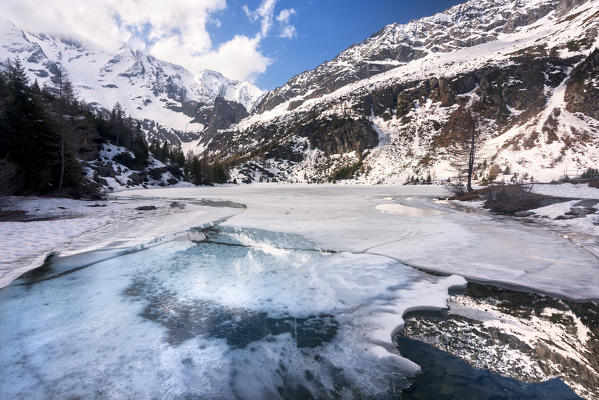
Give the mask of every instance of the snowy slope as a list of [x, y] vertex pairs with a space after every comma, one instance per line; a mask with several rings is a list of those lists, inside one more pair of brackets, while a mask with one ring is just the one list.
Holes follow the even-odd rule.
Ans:
[[[502, 34], [515, 32], [519, 26], [526, 25], [547, 14], [558, 6], [559, 0], [489, 0], [475, 1], [471, 0], [430, 17], [412, 21], [406, 24], [390, 24], [361, 43], [351, 46], [332, 60], [324, 63], [313, 70], [301, 73], [279, 88], [267, 94], [259, 106], [260, 112], [272, 109], [286, 100], [299, 97], [303, 99], [315, 98], [315, 94], [326, 94], [348, 84], [386, 71], [432, 55], [446, 53], [498, 40]], [[582, 1], [568, 1], [570, 6]]]
[[[478, 137], [477, 177], [493, 178], [491, 168], [511, 172], [495, 179], [551, 180], [567, 174], [572, 176], [589, 167], [596, 166], [599, 155], [599, 87], [596, 83], [599, 66], [598, 56], [599, 0], [502, 0], [498, 1], [470, 1], [439, 14], [403, 25], [393, 24], [359, 44], [349, 48], [333, 60], [295, 77], [283, 86], [267, 94], [254, 113], [218, 138], [200, 141], [198, 148], [210, 155], [224, 157], [254, 152], [260, 155], [236, 169], [239, 174], [257, 179], [296, 181], [328, 181], [345, 168], [353, 169], [353, 177], [361, 183], [404, 183], [410, 175], [439, 181], [457, 177], [459, 168], [451, 149], [463, 133], [475, 129]], [[363, 73], [366, 64], [369, 72]]]
[[80, 98], [100, 108], [111, 109], [116, 102], [120, 102], [135, 119], [155, 121], [164, 127], [184, 132], [188, 131], [197, 132], [203, 129], [202, 124], [191, 122], [200, 106], [212, 104], [217, 96], [222, 96], [228, 100], [240, 103], [250, 110], [258, 98], [262, 95], [262, 91], [248, 82], [233, 81], [214, 71], [204, 71], [197, 77], [185, 68], [160, 60], [152, 56], [123, 47], [115, 53], [89, 47], [71, 40], [40, 34], [32, 34], [21, 30], [8, 20], [0, 18], [0, 59], [13, 59], [17, 57], [22, 61], [32, 80], [37, 79], [40, 85], [51, 85], [52, 78], [59, 66], [63, 66], [68, 73]]

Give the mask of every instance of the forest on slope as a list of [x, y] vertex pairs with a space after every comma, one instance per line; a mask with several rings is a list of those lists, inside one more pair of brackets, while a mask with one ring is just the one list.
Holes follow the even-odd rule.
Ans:
[[142, 130], [140, 122], [128, 116], [124, 109], [117, 103], [109, 115], [102, 115], [77, 98], [65, 71], [58, 71], [52, 85], [40, 88], [37, 81], [30, 82], [20, 60], [8, 60], [0, 67], [0, 195], [53, 195], [77, 198], [94, 198], [102, 195], [106, 188], [106, 182], [90, 166], [97, 159], [102, 145], [109, 144], [125, 149], [111, 158], [119, 168], [141, 171], [150, 166], [150, 157], [165, 163], [165, 169], [181, 179], [197, 184], [225, 183], [229, 178], [222, 166], [190, 154], [186, 158], [180, 146], [158, 141], [148, 143]]

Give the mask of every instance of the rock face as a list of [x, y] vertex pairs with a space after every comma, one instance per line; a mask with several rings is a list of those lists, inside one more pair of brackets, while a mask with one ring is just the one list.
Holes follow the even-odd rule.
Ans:
[[298, 137], [303, 137], [307, 139], [311, 147], [322, 151], [324, 155], [340, 154], [354, 152], [360, 155], [366, 150], [373, 148], [378, 145], [378, 136], [367, 119], [355, 120], [347, 119], [318, 120], [312, 121], [307, 124], [300, 127], [297, 133]]
[[567, 110], [573, 113], [580, 113], [599, 121], [599, 49], [596, 49], [580, 64], [573, 71], [568, 82], [565, 98], [567, 105]]
[[[471, 0], [439, 14], [403, 25], [392, 24], [313, 70], [304, 72], [264, 96], [253, 114], [234, 125], [199, 141], [198, 151], [208, 156], [221, 158], [239, 172], [238, 180], [259, 179], [263, 170], [280, 180], [307, 182], [327, 182], [340, 169], [360, 165], [351, 178], [364, 183], [404, 183], [412, 177], [426, 178], [429, 174], [436, 182], [459, 177], [465, 165], [464, 142], [475, 135], [475, 180], [522, 181], [557, 179], [567, 173], [571, 176], [596, 165], [595, 159], [599, 157], [598, 56], [599, 0], [475, 1]], [[333, 121], [345, 121], [338, 131]]]
[[599, 361], [596, 356], [599, 350], [599, 304], [592, 302], [584, 304], [549, 298], [545, 296], [469, 283], [466, 293], [454, 294], [448, 302], [448, 310], [445, 317], [440, 320], [425, 316], [413, 315], [406, 316], [404, 335], [430, 344], [439, 349], [464, 359], [476, 368], [488, 369], [502, 375], [529, 382], [542, 382], [558, 376], [575, 392], [584, 398], [592, 400], [599, 399]]
[[482, 1], [469, 1], [437, 15], [410, 22], [404, 25], [390, 24], [363, 42], [350, 47], [332, 60], [324, 63], [314, 70], [304, 72], [294, 77], [284, 85], [270, 92], [262, 99], [257, 108], [257, 112], [264, 112], [298, 96], [304, 99], [314, 98], [334, 91], [346, 85], [387, 71], [405, 63], [424, 58], [428, 55], [441, 52], [445, 53], [494, 41], [500, 34], [513, 32], [520, 27], [531, 24], [555, 10], [559, 16], [584, 3], [584, 0], [564, 0], [521, 2], [509, 0], [486, 0]]
[[222, 96], [217, 96], [211, 111], [208, 126], [204, 132], [207, 139], [215, 135], [219, 130], [228, 128], [232, 125], [238, 122], [249, 115], [244, 106], [238, 103], [225, 100]]

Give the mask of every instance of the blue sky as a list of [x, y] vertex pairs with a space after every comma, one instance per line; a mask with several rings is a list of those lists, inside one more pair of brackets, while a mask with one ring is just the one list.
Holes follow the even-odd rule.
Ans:
[[462, 1], [459, 0], [427, 0], [423, 1], [383, 0], [356, 1], [344, 0], [114, 0], [76, 1], [72, 0], [1, 0], [0, 13], [25, 30], [71, 38], [113, 51], [122, 51], [124, 45], [185, 67], [196, 75], [205, 69], [216, 70], [233, 79], [250, 81], [267, 90], [281, 85], [294, 75], [317, 66], [325, 60], [329, 60], [354, 43], [360, 42], [386, 25], [395, 22], [403, 23], [444, 10]]
[[[261, 50], [265, 55], [273, 60], [266, 73], [258, 75], [255, 84], [264, 89], [272, 89], [284, 83], [295, 74], [315, 67], [324, 61], [329, 60], [354, 43], [360, 42], [386, 25], [394, 22], [403, 23], [441, 11], [462, 2], [458, 0], [429, 0], [417, 2], [411, 1], [389, 0], [354, 1], [320, 0], [299, 2], [290, 0], [280, 0], [277, 4], [277, 10], [293, 8], [296, 12], [289, 20], [296, 28], [297, 36], [291, 39], [282, 38], [272, 34], [261, 42]], [[251, 10], [259, 7], [259, 1], [228, 0], [228, 9], [217, 15], [221, 23], [220, 27], [213, 26], [208, 28], [216, 43], [229, 40], [232, 35], [240, 33], [250, 35], [256, 30], [256, 23], [251, 23], [241, 8], [245, 3]]]

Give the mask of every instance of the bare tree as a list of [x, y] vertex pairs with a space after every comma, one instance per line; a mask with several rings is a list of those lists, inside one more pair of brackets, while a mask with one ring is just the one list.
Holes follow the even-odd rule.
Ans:
[[466, 175], [466, 190], [469, 192], [473, 190], [472, 185], [476, 157], [480, 142], [480, 136], [475, 117], [471, 110], [463, 110], [457, 113], [450, 126], [451, 142], [448, 147], [448, 152], [450, 156], [450, 164], [458, 171], [459, 179], [463, 178], [464, 172]]
[[476, 128], [470, 134], [470, 142], [469, 155], [468, 164], [467, 187], [467, 191], [470, 192], [472, 191], [472, 177], [474, 168], [474, 164], [476, 151]]

